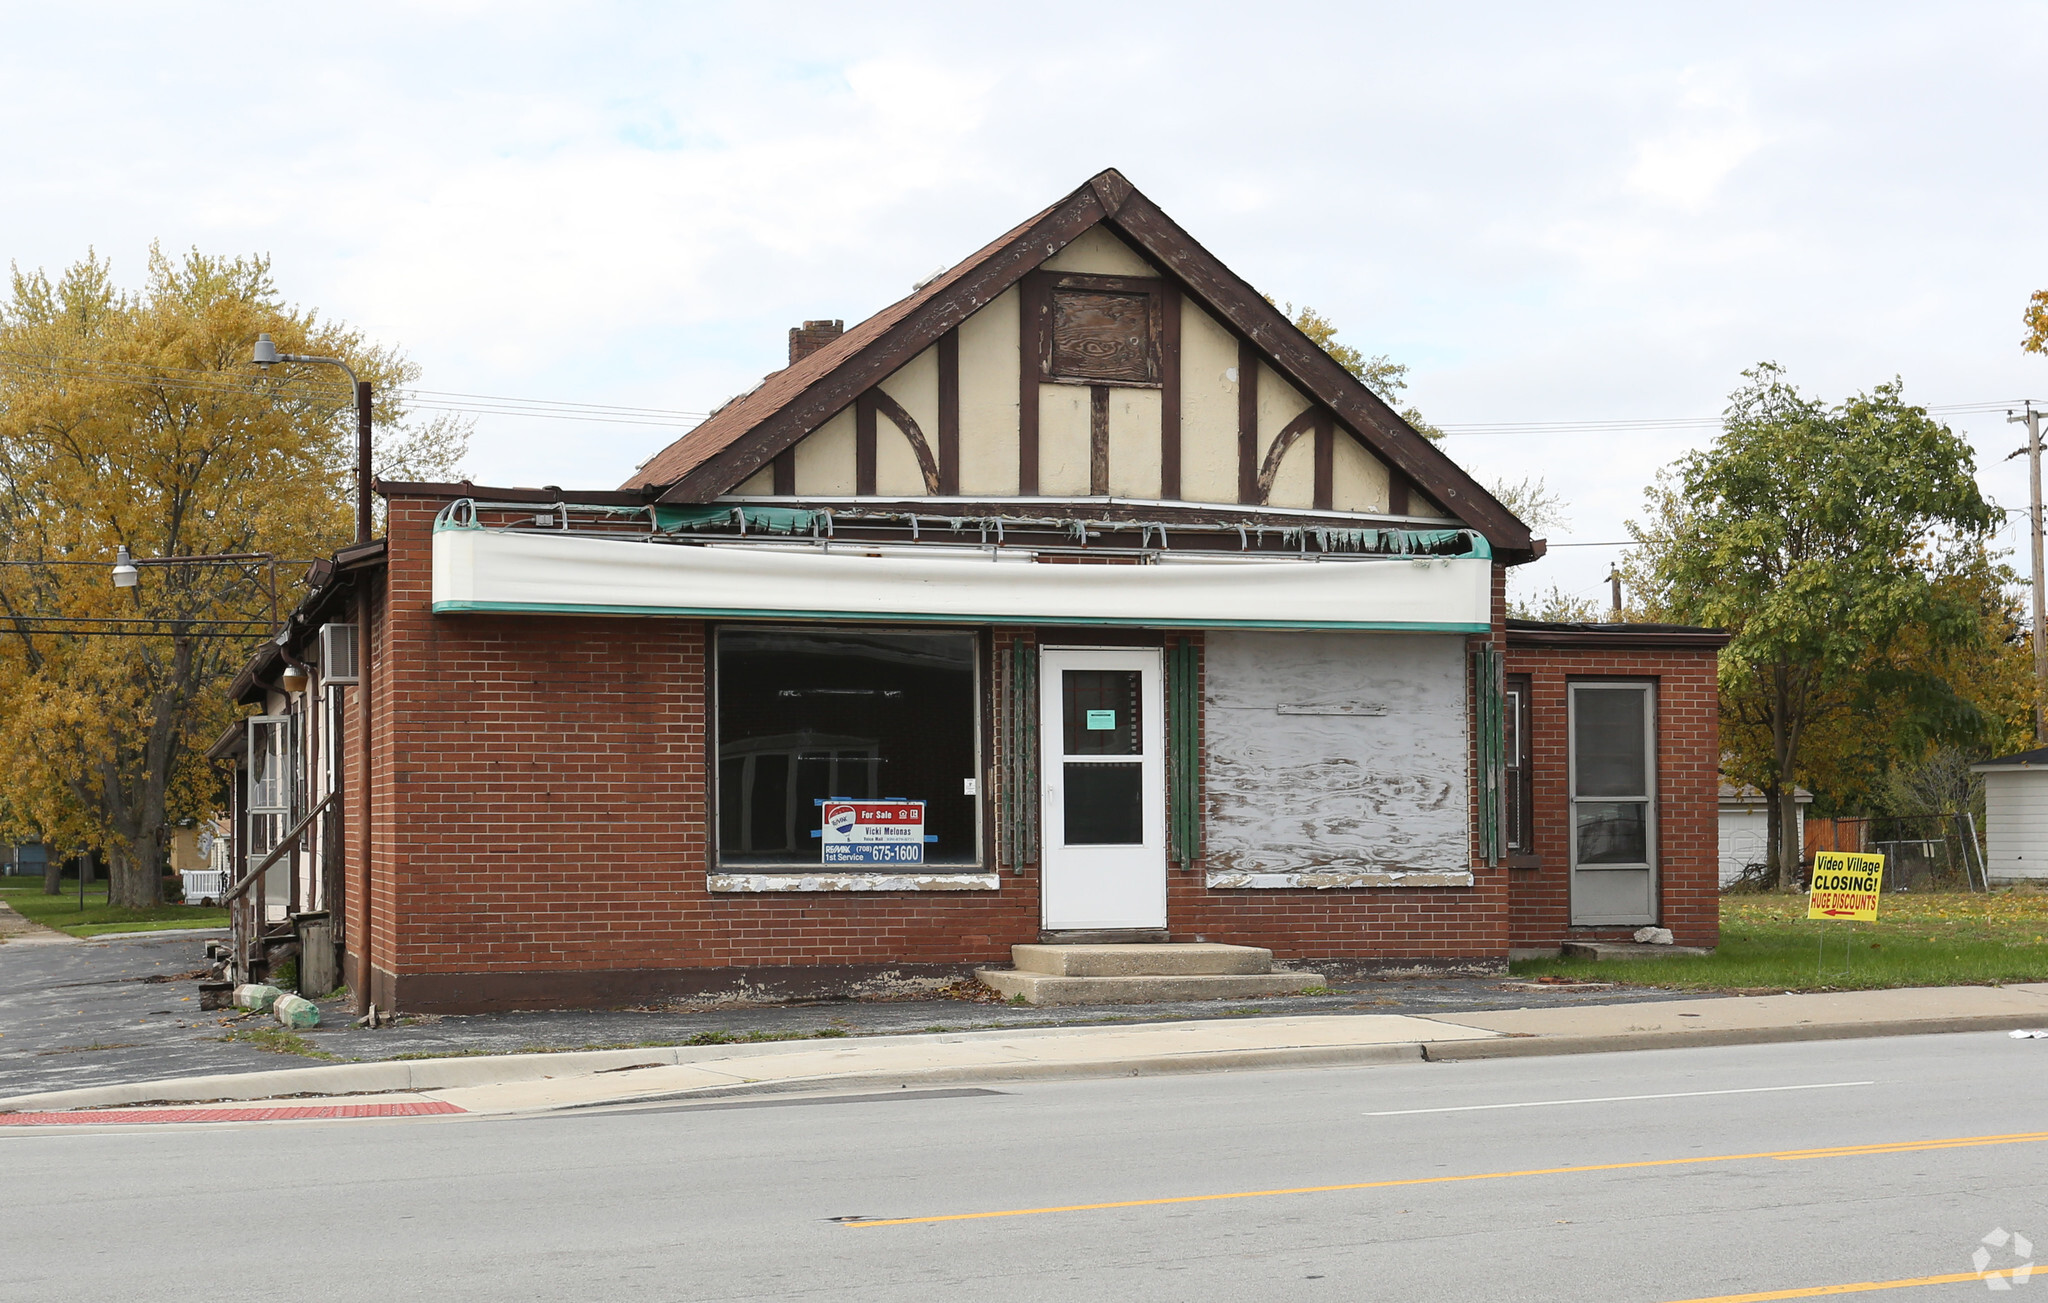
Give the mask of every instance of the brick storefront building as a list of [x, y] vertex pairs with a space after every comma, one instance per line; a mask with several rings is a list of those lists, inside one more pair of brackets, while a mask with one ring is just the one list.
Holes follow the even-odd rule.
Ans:
[[238, 960], [250, 975], [288, 947], [338, 936], [348, 980], [382, 1007], [420, 1011], [628, 1004], [696, 997], [902, 990], [954, 979], [1039, 938], [1227, 940], [1315, 964], [1498, 967], [1513, 949], [1663, 924], [1684, 944], [1715, 944], [1715, 632], [1651, 626], [1526, 624], [1505, 619], [1504, 574], [1543, 553], [1525, 526], [1117, 174], [1109, 171], [865, 322], [809, 321], [790, 333], [790, 362], [607, 491], [385, 483], [387, 536], [324, 565], [287, 631], [236, 686], [262, 713], [215, 748], [235, 764], [239, 863], [264, 881], [238, 913]]

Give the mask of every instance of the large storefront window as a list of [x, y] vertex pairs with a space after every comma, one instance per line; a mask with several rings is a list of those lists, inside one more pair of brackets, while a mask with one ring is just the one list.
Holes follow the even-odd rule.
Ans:
[[979, 769], [976, 638], [970, 633], [845, 630], [731, 629], [719, 632], [717, 653], [718, 857], [722, 869], [821, 864], [822, 827], [825, 805], [837, 801], [924, 802], [924, 864], [970, 866], [980, 859], [978, 799], [973, 793]]

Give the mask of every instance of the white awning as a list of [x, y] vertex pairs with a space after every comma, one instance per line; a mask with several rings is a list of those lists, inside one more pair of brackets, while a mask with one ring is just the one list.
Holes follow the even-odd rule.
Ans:
[[890, 548], [880, 555], [864, 555], [858, 544], [828, 550], [797, 544], [684, 545], [577, 535], [501, 531], [441, 523], [433, 536], [433, 608], [437, 614], [480, 612], [888, 621], [1484, 632], [1490, 628], [1491, 561], [1484, 558], [1407, 558], [1336, 555], [1262, 561], [1233, 556], [1209, 562], [1180, 553], [1167, 564], [1017, 564], [969, 549]]

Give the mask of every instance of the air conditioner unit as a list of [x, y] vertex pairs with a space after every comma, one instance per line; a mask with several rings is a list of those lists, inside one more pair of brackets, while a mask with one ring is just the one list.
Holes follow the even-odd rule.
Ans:
[[327, 623], [319, 629], [319, 664], [322, 682], [328, 684], [354, 684], [359, 682], [356, 638], [357, 626], [353, 623]]

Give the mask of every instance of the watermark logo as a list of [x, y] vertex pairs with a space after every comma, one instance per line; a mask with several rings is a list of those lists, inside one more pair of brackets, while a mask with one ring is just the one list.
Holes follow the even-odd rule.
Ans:
[[[2006, 1291], [2028, 1282], [2034, 1269], [2031, 1241], [2021, 1234], [1998, 1227], [1985, 1235], [1971, 1257], [1972, 1266], [1991, 1291]], [[2017, 1264], [2010, 1267], [1994, 1266], [1994, 1259], [2017, 1258]]]

